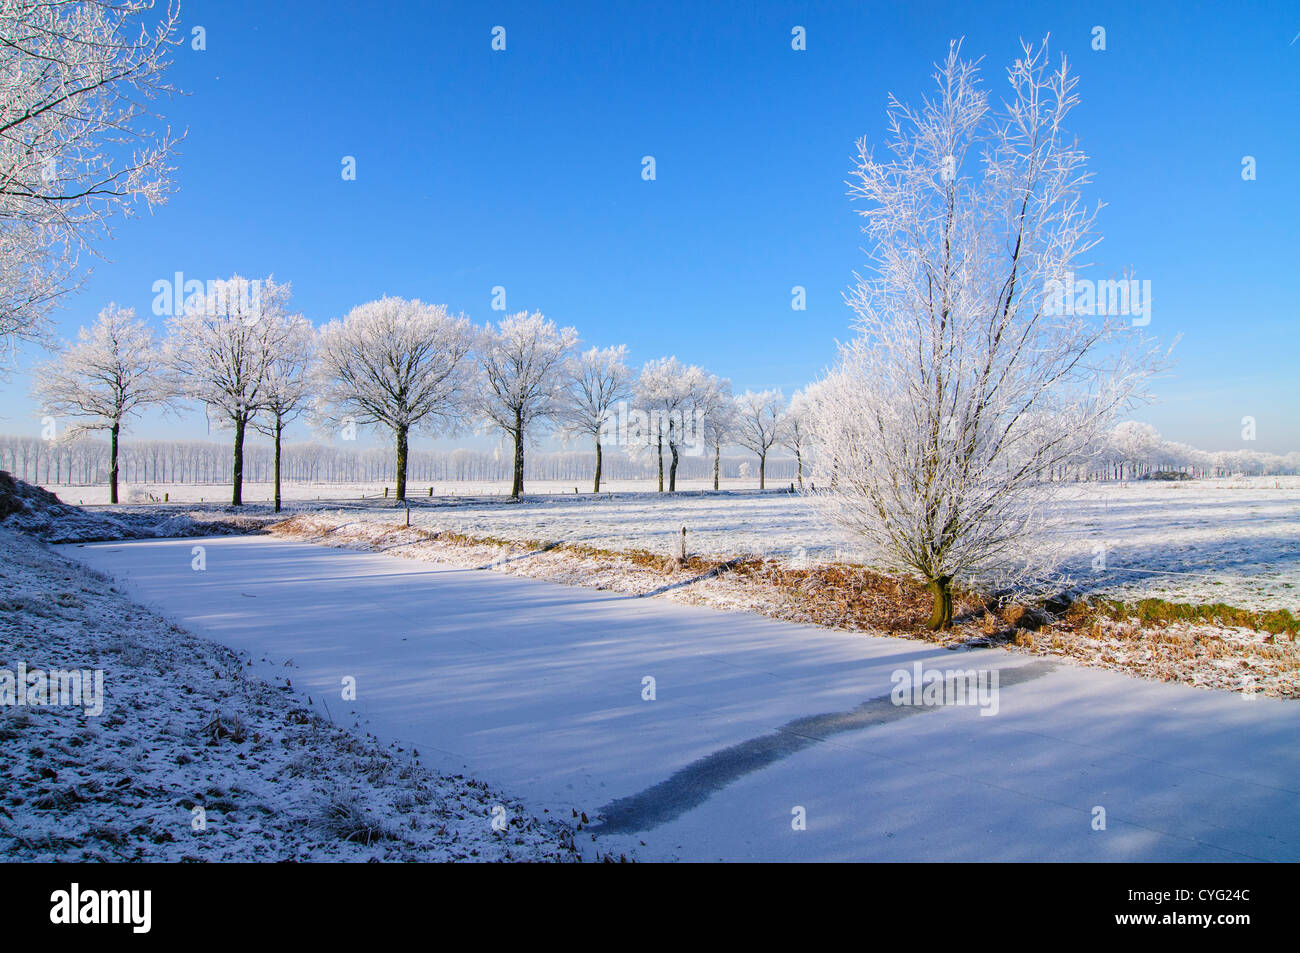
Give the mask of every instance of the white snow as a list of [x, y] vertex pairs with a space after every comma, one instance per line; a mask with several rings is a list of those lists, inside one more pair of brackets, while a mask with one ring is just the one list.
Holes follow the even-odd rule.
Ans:
[[[259, 667], [234, 652], [194, 635], [131, 602], [105, 578], [22, 534], [0, 526], [0, 670], [102, 669], [107, 703], [98, 717], [68, 706], [0, 704], [0, 854], [8, 859], [49, 861], [506, 860], [575, 859], [567, 827], [537, 821], [515, 801], [473, 780], [440, 776], [428, 769], [429, 753], [390, 745], [332, 723], [322, 705], [312, 712], [298, 688], [308, 686], [291, 660]], [[191, 544], [171, 543], [173, 553], [188, 560]], [[508, 823], [502, 831], [492, 829], [494, 807]], [[195, 808], [203, 809], [204, 829], [195, 830]], [[336, 704], [332, 709], [342, 725], [345, 712]]]
[[[578, 838], [590, 848], [645, 859], [1040, 860], [1300, 860], [1300, 708], [1291, 702], [1162, 684], [991, 649], [952, 652], [924, 643], [850, 634], [655, 600], [262, 537], [208, 539], [206, 571], [191, 569], [191, 540], [85, 544], [66, 552], [121, 578], [129, 593], [196, 631], [248, 652], [265, 680], [285, 675], [337, 718], [355, 717], [382, 740], [417, 748], [443, 771], [465, 771], [521, 796], [532, 813], [604, 815], [618, 830], [586, 829]], [[969, 706], [899, 712], [887, 702], [893, 673], [917, 663], [940, 669], [996, 668], [1003, 679], [996, 717]], [[340, 711], [339, 684], [344, 675], [357, 678], [358, 701]], [[648, 675], [656, 680], [653, 702], [643, 696]], [[1098, 807], [1105, 810], [1106, 830], [1093, 829]], [[802, 807], [808, 829], [791, 826]]]

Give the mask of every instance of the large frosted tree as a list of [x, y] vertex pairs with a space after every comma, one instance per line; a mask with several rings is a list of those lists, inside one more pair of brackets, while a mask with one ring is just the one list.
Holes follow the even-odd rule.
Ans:
[[512, 443], [514, 452], [511, 498], [518, 499], [524, 491], [524, 451], [526, 442], [540, 423], [559, 421], [565, 410], [565, 369], [578, 343], [577, 331], [571, 327], [559, 328], [539, 312], [520, 312], [502, 319], [495, 328], [489, 326], [482, 331], [476, 351], [480, 371], [475, 406], [476, 415], [489, 426], [502, 432]]
[[107, 430], [110, 436], [109, 457], [110, 503], [119, 502], [119, 438], [124, 421], [145, 407], [164, 403], [168, 395], [160, 346], [148, 326], [136, 318], [133, 310], [109, 303], [92, 326], [80, 328], [78, 341], [61, 350], [56, 357], [35, 371], [33, 396], [45, 412], [71, 418], [74, 424], [62, 435], [68, 440], [88, 431]]
[[561, 415], [562, 422], [567, 431], [592, 437], [596, 456], [593, 492], [600, 493], [603, 456], [602, 435], [608, 429], [617, 404], [629, 400], [631, 393], [629, 370], [626, 364], [626, 345], [601, 349], [593, 347], [572, 360], [565, 372], [567, 390]]
[[409, 439], [413, 429], [435, 435], [455, 429], [465, 416], [472, 395], [474, 327], [464, 315], [452, 315], [447, 307], [393, 297], [386, 297], [356, 307], [343, 319], [330, 322], [320, 329], [317, 342], [316, 386], [319, 397], [319, 418], [337, 423], [347, 422], [390, 430], [396, 442], [396, 499], [405, 500]]
[[210, 425], [233, 430], [232, 506], [241, 505], [245, 438], [249, 425], [266, 407], [270, 366], [284, 344], [290, 287], [268, 279], [246, 279], [236, 275], [229, 279], [210, 282], [204, 293], [195, 293], [185, 301], [182, 313], [169, 320], [165, 354], [175, 390], [180, 394], [204, 405]]
[[44, 339], [48, 311], [57, 298], [76, 286], [85, 272], [78, 266], [81, 253], [94, 253], [120, 217], [165, 201], [170, 188], [175, 139], [151, 109], [150, 102], [171, 92], [164, 79], [179, 22], [179, 8], [173, 4], [158, 16], [151, 16], [152, 0], [6, 0], [0, 3], [0, 335], [12, 341]]
[[1090, 450], [1118, 413], [1136, 397], [1157, 361], [1153, 350], [1121, 319], [1061, 313], [1048, 291], [1077, 267], [1096, 240], [1091, 231], [1096, 211], [1083, 204], [1084, 156], [1063, 126], [1078, 97], [1065, 61], [1050, 59], [1046, 46], [1023, 45], [1023, 54], [1007, 72], [1004, 102], [992, 107], [973, 64], [963, 59], [956, 43], [935, 74], [936, 88], [919, 108], [889, 101], [887, 155], [879, 160], [862, 140], [850, 194], [862, 201], [870, 269], [849, 293], [858, 336], [840, 349], [838, 363], [812, 394], [810, 417], [819, 499], [826, 516], [861, 539], [878, 567], [914, 574], [933, 594], [932, 628], [951, 626], [954, 583], [997, 587], [1045, 579], [1054, 561], [1048, 528], [1053, 468]]

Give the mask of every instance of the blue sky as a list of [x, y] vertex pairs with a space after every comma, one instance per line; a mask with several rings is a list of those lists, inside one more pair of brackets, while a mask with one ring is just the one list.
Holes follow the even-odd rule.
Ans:
[[[150, 314], [153, 282], [182, 271], [187, 278], [274, 275], [293, 284], [295, 306], [318, 324], [385, 293], [445, 303], [480, 323], [493, 318], [491, 288], [505, 286], [509, 310], [538, 309], [596, 345], [626, 343], [636, 364], [668, 353], [731, 378], [738, 390], [779, 386], [788, 394], [819, 373], [850, 328], [842, 293], [863, 261], [857, 218], [845, 192], [856, 139], [883, 140], [886, 96], [918, 99], [950, 38], [965, 36], [965, 52], [985, 58], [985, 80], [996, 91], [1019, 42], [1049, 33], [1078, 70], [1083, 101], [1072, 124], [1089, 156], [1104, 241], [1093, 256], [1107, 274], [1131, 267], [1154, 286], [1152, 333], [1167, 340], [1181, 333], [1176, 371], [1157, 386], [1162, 402], [1138, 414], [1170, 437], [1211, 449], [1240, 447], [1240, 417], [1257, 418], [1257, 450], [1300, 449], [1296, 278], [1300, 207], [1300, 13], [1297, 3], [880, 4], [876, 3], [220, 3], [185, 0], [184, 28], [205, 27], [207, 50], [178, 49], [172, 80], [189, 94], [163, 107], [175, 128], [187, 130], [171, 203], [122, 226], [84, 289], [55, 317], [65, 338], [111, 300]], [[4, 431], [38, 431], [21, 374], [1, 389]], [[201, 413], [174, 420], [148, 418], [134, 426], [135, 436], [204, 435]], [[807, 312], [789, 308], [793, 285], [807, 287]], [[1094, 25], [1107, 28], [1107, 51], [1090, 50]], [[641, 156], [656, 157], [657, 181], [641, 179]], [[807, 51], [789, 48], [794, 25], [807, 29]], [[495, 25], [506, 27], [507, 51], [489, 49]], [[1240, 178], [1244, 155], [1257, 158], [1257, 180]], [[356, 157], [356, 181], [340, 177], [344, 155]]]

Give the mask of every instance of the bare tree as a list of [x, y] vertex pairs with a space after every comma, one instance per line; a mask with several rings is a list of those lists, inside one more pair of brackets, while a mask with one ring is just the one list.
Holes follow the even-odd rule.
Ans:
[[210, 282], [204, 294], [195, 293], [185, 302], [183, 312], [168, 321], [169, 333], [165, 351], [176, 391], [203, 404], [210, 424], [233, 428], [232, 505], [241, 505], [245, 438], [249, 423], [266, 408], [268, 368], [282, 348], [290, 286], [275, 283], [272, 278], [247, 280], [237, 275], [229, 279]]
[[435, 434], [454, 429], [463, 418], [471, 397], [474, 328], [464, 315], [452, 316], [446, 307], [390, 296], [355, 307], [342, 321], [333, 321], [321, 328], [318, 339], [317, 387], [319, 394], [318, 417], [338, 423], [350, 420], [358, 426], [379, 426], [393, 431], [396, 443], [396, 499], [405, 500], [410, 432], [413, 428]]
[[735, 399], [736, 420], [735, 440], [755, 454], [759, 461], [760, 490], [765, 488], [766, 459], [770, 449], [780, 436], [785, 403], [781, 390], [767, 390], [760, 392], [747, 391]]
[[1045, 46], [1027, 46], [1008, 74], [1008, 101], [995, 111], [979, 85], [976, 66], [961, 59], [956, 43], [935, 75], [937, 90], [919, 110], [889, 100], [890, 160], [877, 162], [862, 140], [851, 195], [870, 203], [863, 212], [872, 277], [860, 277], [848, 300], [856, 314], [857, 338], [841, 348], [838, 364], [815, 391], [810, 416], [822, 511], [863, 540], [877, 566], [920, 576], [933, 594], [932, 629], [952, 625], [952, 584], [1004, 585], [1042, 578], [1053, 562], [1045, 535], [1053, 467], [1082, 455], [1144, 385], [1158, 359], [1147, 343], [1124, 340], [1137, 332], [1113, 318], [1057, 313], [1050, 292], [1096, 241], [1090, 233], [1095, 213], [1081, 203], [1085, 158], [1061, 126], [1078, 99], [1064, 59], [1053, 67]]
[[301, 314], [283, 318], [275, 317], [267, 320], [283, 321], [284, 326], [275, 331], [276, 347], [268, 362], [261, 413], [251, 421], [255, 429], [273, 438], [274, 450], [274, 512], [281, 512], [282, 444], [285, 426], [306, 410], [309, 391], [309, 369], [315, 346], [315, 329]]
[[609, 426], [610, 416], [617, 404], [629, 399], [631, 393], [628, 369], [625, 362], [627, 350], [625, 346], [603, 348], [592, 348], [573, 360], [567, 371], [567, 399], [561, 415], [566, 429], [593, 437], [595, 444], [595, 469], [593, 492], [600, 493], [603, 460], [601, 436]]
[[808, 439], [808, 399], [805, 391], [799, 391], [794, 394], [785, 413], [779, 429], [778, 441], [795, 456], [797, 485], [800, 490], [804, 490], [804, 464], [805, 452]]
[[564, 409], [564, 369], [578, 343], [577, 331], [571, 327], [559, 328], [539, 312], [520, 312], [502, 319], [494, 330], [490, 325], [482, 333], [477, 350], [481, 376], [475, 407], [478, 418], [501, 431], [513, 441], [514, 456], [511, 498], [518, 499], [524, 491], [524, 445], [535, 426], [541, 422], [558, 420]]
[[170, 162], [176, 142], [148, 108], [149, 101], [173, 91], [163, 81], [179, 20], [179, 7], [170, 5], [159, 21], [147, 21], [153, 0], [8, 0], [0, 4], [0, 334], [12, 340], [44, 340], [49, 307], [79, 282], [78, 252], [89, 251], [110, 235], [114, 219], [132, 213], [140, 200], [151, 207], [165, 201], [170, 185]]
[[696, 407], [701, 434], [706, 446], [713, 451], [713, 489], [717, 491], [720, 487], [721, 448], [732, 439], [736, 429], [736, 412], [729, 379], [721, 379], [714, 375], [707, 375], [696, 397]]
[[90, 328], [80, 328], [78, 343], [64, 348], [59, 355], [36, 371], [33, 396], [46, 412], [75, 418], [75, 425], [64, 432], [64, 439], [74, 439], [87, 431], [108, 430], [110, 434], [109, 467], [110, 503], [118, 503], [119, 441], [123, 421], [143, 407], [164, 403], [167, 398], [162, 358], [155, 337], [145, 323], [136, 319], [134, 311], [109, 304]]

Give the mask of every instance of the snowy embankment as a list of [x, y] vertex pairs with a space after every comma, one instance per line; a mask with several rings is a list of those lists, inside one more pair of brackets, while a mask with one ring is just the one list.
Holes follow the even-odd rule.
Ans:
[[[577, 860], [570, 830], [556, 823], [536, 820], [518, 803], [469, 778], [439, 776], [422, 765], [418, 752], [395, 747], [325, 721], [297, 700], [289, 679], [268, 683], [248, 674], [251, 660], [189, 633], [124, 597], [107, 578], [61, 556], [18, 527], [51, 524], [62, 513], [18, 485], [19, 493], [0, 496], [9, 509], [0, 531], [0, 722], [0, 855], [11, 860], [277, 861], [282, 860]], [[59, 696], [47, 672], [85, 673], [83, 692]], [[19, 679], [26, 704], [18, 704]]]

